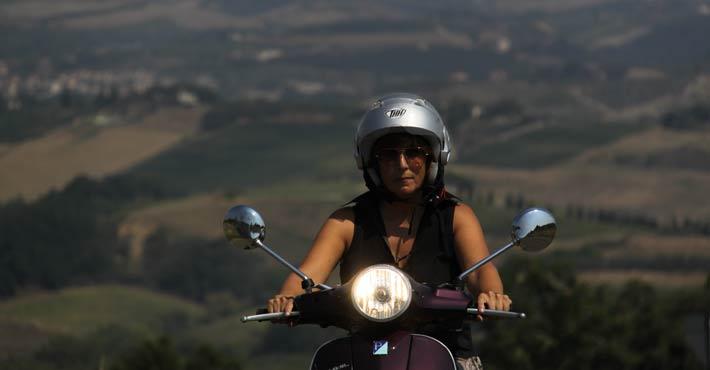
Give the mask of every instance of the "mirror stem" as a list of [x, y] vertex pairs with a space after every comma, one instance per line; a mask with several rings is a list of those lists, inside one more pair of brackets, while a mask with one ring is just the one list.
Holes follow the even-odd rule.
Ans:
[[254, 243], [282, 264], [288, 268], [296, 274], [302, 279], [302, 287], [306, 292], [310, 293], [313, 287], [317, 287], [323, 290], [333, 289], [329, 286], [324, 284], [314, 284], [313, 280], [306, 275], [299, 269], [291, 264], [269, 248], [260, 240], [256, 239]]
[[458, 277], [459, 282], [458, 283], [458, 288], [462, 291], [465, 285], [465, 280], [466, 276], [475, 271], [502, 253], [516, 245], [519, 241], [515, 240], [505, 246], [497, 250], [468, 269], [462, 272]]

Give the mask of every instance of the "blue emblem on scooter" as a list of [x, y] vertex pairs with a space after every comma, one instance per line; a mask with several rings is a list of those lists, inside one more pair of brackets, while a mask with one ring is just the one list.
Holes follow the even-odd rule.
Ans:
[[387, 355], [388, 353], [388, 341], [374, 341], [373, 344], [373, 355]]

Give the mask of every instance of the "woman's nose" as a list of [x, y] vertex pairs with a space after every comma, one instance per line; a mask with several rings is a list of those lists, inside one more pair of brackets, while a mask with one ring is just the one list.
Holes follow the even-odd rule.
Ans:
[[404, 152], [399, 152], [397, 156], [398, 159], [399, 157], [399, 161], [398, 162], [400, 167], [407, 167], [407, 158], [404, 154]]
[[409, 166], [406, 156], [404, 152], [399, 152], [398, 155], [399, 160], [398, 162], [400, 167], [403, 168], [408, 168]]

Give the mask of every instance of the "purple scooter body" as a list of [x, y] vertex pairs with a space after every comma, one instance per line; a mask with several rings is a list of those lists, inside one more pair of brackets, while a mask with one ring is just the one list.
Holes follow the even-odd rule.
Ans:
[[[429, 336], [402, 331], [390, 333], [383, 337], [376, 337], [361, 335], [352, 335], [333, 340], [322, 345], [315, 353], [310, 368], [312, 370], [330, 370], [337, 369], [360, 370], [456, 370], [455, 361], [450, 351], [439, 341]], [[387, 350], [375, 347], [375, 343], [386, 346]], [[380, 354], [374, 353], [379, 349]]]
[[293, 325], [314, 324], [324, 327], [333, 326], [347, 330], [349, 335], [325, 343], [313, 355], [310, 370], [456, 370], [456, 363], [449, 349], [437, 339], [419, 332], [434, 328], [438, 330], [459, 329], [465, 319], [472, 319], [477, 315], [523, 318], [525, 314], [505, 311], [489, 310], [479, 313], [477, 309], [469, 308], [473, 298], [461, 290], [451, 286], [436, 288], [416, 282], [413, 278], [403, 273], [411, 285], [411, 301], [401, 314], [390, 320], [378, 322], [358, 312], [351, 300], [353, 285], [352, 281], [337, 287], [301, 295], [294, 298], [294, 311], [289, 315], [282, 313], [261, 313], [254, 316], [245, 316], [242, 321], [258, 321], [275, 320]]
[[348, 296], [349, 284], [326, 291], [308, 294], [297, 297], [295, 305], [301, 316], [294, 322], [300, 324], [310, 323], [325, 326], [336, 326], [351, 331], [350, 335], [323, 344], [315, 353], [310, 368], [314, 370], [331, 370], [338, 369], [361, 370], [456, 370], [456, 365], [452, 353], [443, 343], [432, 337], [416, 333], [416, 326], [440, 322], [456, 325], [466, 319], [466, 307], [471, 303], [471, 298], [460, 291], [452, 289], [435, 289], [418, 283], [410, 278], [414, 292], [412, 304], [405, 314], [391, 323], [374, 323], [363, 318], [354, 311], [348, 300], [343, 300]]

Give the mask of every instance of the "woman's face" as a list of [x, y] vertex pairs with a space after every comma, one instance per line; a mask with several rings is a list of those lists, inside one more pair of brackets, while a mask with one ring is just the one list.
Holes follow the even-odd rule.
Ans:
[[431, 150], [423, 139], [413, 136], [412, 135], [388, 135], [378, 141], [374, 149], [374, 157], [377, 162], [380, 176], [386, 189], [400, 199], [406, 200], [420, 195], [420, 190], [426, 178], [428, 166], [431, 156]]

